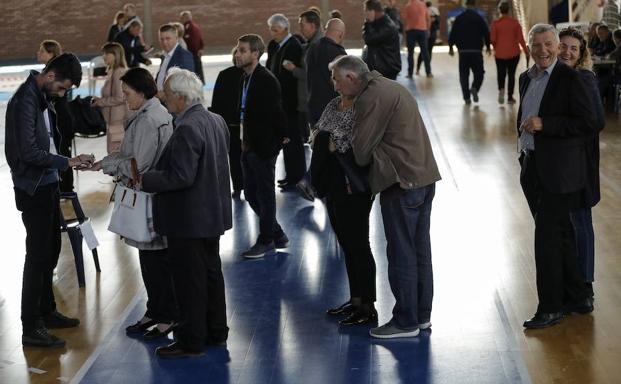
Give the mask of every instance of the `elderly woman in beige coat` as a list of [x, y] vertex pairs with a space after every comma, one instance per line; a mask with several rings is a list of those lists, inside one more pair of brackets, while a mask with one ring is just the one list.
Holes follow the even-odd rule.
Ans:
[[121, 77], [127, 72], [127, 66], [123, 47], [118, 43], [106, 43], [102, 48], [103, 57], [107, 68], [107, 77], [102, 88], [102, 98], [93, 97], [93, 105], [101, 107], [107, 126], [107, 154], [118, 152], [124, 135], [124, 125], [128, 116], [129, 111], [121, 86]]
[[[131, 159], [136, 160], [139, 175], [143, 174], [154, 167], [173, 132], [172, 117], [155, 96], [158, 90], [155, 81], [147, 69], [139, 68], [131, 68], [121, 77], [122, 87], [129, 109], [135, 112], [126, 125], [125, 135], [118, 151], [107, 156], [94, 164], [91, 170], [104, 172], [117, 178], [118, 182], [127, 185], [132, 176]], [[127, 334], [142, 335], [147, 339], [163, 337], [171, 331], [178, 316], [176, 300], [174, 295], [172, 279], [169, 270], [166, 239], [161, 236], [149, 243], [141, 243], [128, 239], [123, 239], [127, 244], [138, 249], [142, 274], [148, 298], [146, 314], [140, 320], [126, 328]]]

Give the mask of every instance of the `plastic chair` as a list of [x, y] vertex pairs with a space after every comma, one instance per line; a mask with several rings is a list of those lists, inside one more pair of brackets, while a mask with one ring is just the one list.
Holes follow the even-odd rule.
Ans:
[[[61, 227], [61, 232], [67, 232], [71, 245], [74, 257], [78, 279], [79, 287], [85, 287], [85, 282], [84, 263], [83, 259], [82, 244], [83, 237], [79, 225], [88, 220], [82, 209], [76, 193], [74, 192], [64, 192], [60, 194], [60, 200], [70, 200], [72, 204], [76, 217], [67, 219], [65, 218], [61, 209], [60, 215]], [[101, 272], [97, 250], [96, 248], [92, 250], [93, 259], [97, 273]]]

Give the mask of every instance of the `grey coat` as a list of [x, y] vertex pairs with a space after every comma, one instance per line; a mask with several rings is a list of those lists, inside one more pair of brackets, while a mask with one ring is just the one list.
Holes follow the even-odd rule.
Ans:
[[189, 107], [176, 119], [174, 132], [154, 170], [146, 172], [143, 176], [142, 183], [143, 190], [156, 193], [153, 206], [155, 230], [161, 235], [178, 238], [201, 238], [218, 237], [232, 227], [232, 213], [228, 156], [229, 146], [229, 133], [227, 125], [221, 116], [207, 111], [202, 105], [197, 103]]
[[[108, 155], [102, 161], [102, 168], [104, 173], [114, 176], [123, 185], [127, 185], [132, 176], [131, 165], [131, 159], [136, 158], [139, 174], [143, 174], [153, 168], [173, 133], [172, 117], [155, 96], [147, 101], [128, 122], [123, 140], [119, 152]], [[129, 239], [124, 240], [129, 245], [144, 250], [166, 248], [165, 239], [159, 238], [150, 243], [139, 243]]]

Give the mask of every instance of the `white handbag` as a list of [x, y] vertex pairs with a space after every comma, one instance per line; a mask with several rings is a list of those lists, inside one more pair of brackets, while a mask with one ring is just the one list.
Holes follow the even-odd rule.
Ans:
[[[152, 242], [157, 236], [153, 223], [153, 217], [152, 206], [153, 194], [141, 191], [133, 187], [123, 186], [117, 182], [114, 193], [114, 206], [108, 230], [125, 238], [140, 242]], [[137, 167], [135, 159], [132, 159], [132, 173], [134, 173], [134, 180], [137, 180]]]

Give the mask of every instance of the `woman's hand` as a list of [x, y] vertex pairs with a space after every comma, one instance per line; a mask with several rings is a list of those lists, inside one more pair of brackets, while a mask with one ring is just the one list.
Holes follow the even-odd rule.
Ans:
[[101, 171], [102, 169], [102, 162], [101, 160], [96, 162], [89, 168], [84, 169], [86, 170], [91, 171]]
[[91, 101], [91, 106], [96, 106], [100, 107], [101, 102], [101, 98], [94, 96], [92, 96]]

